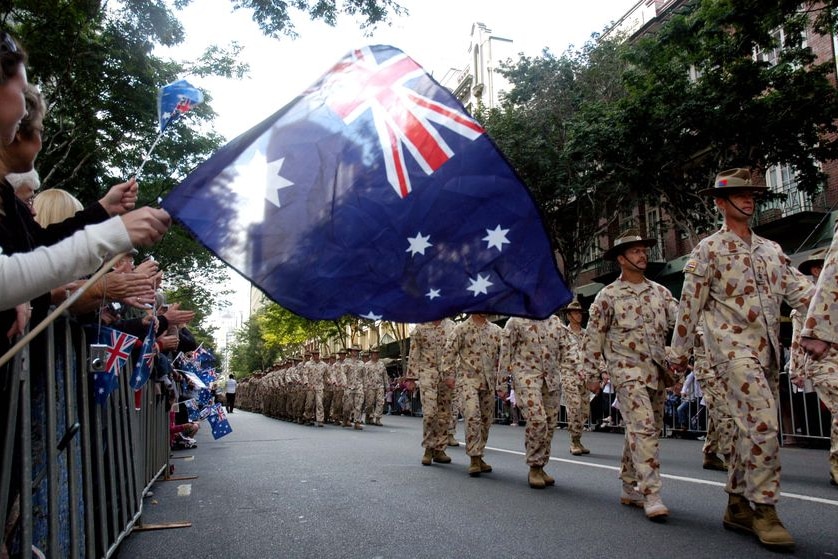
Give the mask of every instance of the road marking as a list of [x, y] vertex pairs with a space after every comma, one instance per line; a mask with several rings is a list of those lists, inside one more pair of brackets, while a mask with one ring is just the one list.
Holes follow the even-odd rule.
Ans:
[[[707, 485], [723, 488], [725, 487], [725, 483], [714, 481], [662, 473], [660, 477], [664, 478], [691, 483]], [[595, 463], [579, 460], [574, 460], [555, 457], [551, 456], [548, 460], [552, 461], [603, 469], [618, 471], [621, 469], [615, 466]], [[834, 506], [838, 506], [838, 500], [834, 500], [792, 493], [781, 492], [781, 496], [788, 498], [829, 505]], [[527, 455], [523, 452], [486, 446], [486, 449], [498, 452], [523, 456]]]
[[182, 484], [178, 486], [177, 494], [181, 497], [190, 496], [191, 494], [191, 484]]

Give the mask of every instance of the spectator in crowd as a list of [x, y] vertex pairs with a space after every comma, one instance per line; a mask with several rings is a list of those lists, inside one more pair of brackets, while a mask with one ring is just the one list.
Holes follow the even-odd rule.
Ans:
[[676, 428], [686, 430], [691, 429], [691, 417], [696, 414], [703, 398], [702, 391], [696, 380], [695, 374], [692, 368], [688, 368], [689, 372], [685, 378], [680, 391], [680, 397], [681, 401], [677, 408], [676, 417]]
[[226, 408], [229, 413], [234, 413], [237, 384], [234, 373], [230, 373], [226, 383], [225, 392], [226, 404]]

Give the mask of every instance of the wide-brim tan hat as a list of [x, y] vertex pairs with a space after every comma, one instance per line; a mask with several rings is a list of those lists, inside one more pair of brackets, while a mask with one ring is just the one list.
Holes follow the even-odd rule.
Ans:
[[828, 252], [828, 248], [824, 247], [813, 252], [809, 257], [809, 258], [798, 265], [798, 270], [805, 275], [811, 275], [811, 271], [812, 267], [817, 266], [823, 268], [826, 256]]
[[577, 299], [573, 299], [569, 304], [564, 307], [560, 309], [560, 312], [567, 313], [571, 311], [579, 311], [583, 313], [587, 312], [581, 305]]
[[723, 171], [716, 175], [713, 187], [701, 190], [699, 194], [715, 197], [725, 197], [731, 194], [746, 192], [752, 192], [758, 195], [762, 195], [768, 190], [766, 185], [757, 185], [752, 182], [751, 173], [749, 169], [743, 168], [734, 168]]
[[603, 253], [603, 258], [609, 260], [616, 260], [616, 257], [628, 248], [635, 245], [642, 245], [647, 247], [651, 247], [657, 245], [657, 240], [650, 238], [644, 238], [635, 232], [627, 232], [615, 240], [614, 245]]

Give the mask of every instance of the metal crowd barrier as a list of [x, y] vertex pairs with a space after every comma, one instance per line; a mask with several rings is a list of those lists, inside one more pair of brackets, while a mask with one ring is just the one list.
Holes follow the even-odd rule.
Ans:
[[[4, 445], [0, 466], [0, 556], [21, 557], [40, 556], [60, 558], [109, 557], [140, 520], [143, 497], [161, 474], [168, 472], [169, 450], [168, 408], [164, 396], [155, 395], [154, 383], [147, 384], [136, 401], [126, 373], [119, 375], [119, 385], [103, 406], [95, 403], [88, 371], [86, 337], [80, 325], [67, 318], [60, 318], [41, 335], [45, 342], [45, 371], [32, 370], [30, 347], [24, 348], [2, 374], [3, 427], [0, 431]], [[126, 371], [133, 370], [129, 360]]]

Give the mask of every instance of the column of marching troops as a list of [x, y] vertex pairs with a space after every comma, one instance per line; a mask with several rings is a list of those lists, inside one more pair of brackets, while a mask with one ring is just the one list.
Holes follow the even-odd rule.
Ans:
[[242, 382], [238, 390], [242, 408], [261, 412], [268, 416], [301, 424], [322, 427], [328, 422], [362, 431], [364, 424], [380, 426], [385, 403], [385, 391], [389, 381], [385, 365], [379, 358], [379, 350], [373, 349], [361, 356], [360, 348], [353, 347], [349, 351], [343, 350], [323, 361], [317, 349], [305, 353], [303, 358], [291, 358]]
[[[831, 484], [838, 485], [838, 225], [826, 258], [812, 259], [795, 269], [778, 244], [752, 233], [749, 221], [766, 187], [753, 184], [748, 169], [722, 171], [704, 194], [711, 197], [724, 220], [721, 229], [699, 242], [683, 269], [685, 279], [680, 302], [663, 286], [645, 277], [649, 249], [657, 241], [626, 231], [603, 256], [618, 264], [621, 276], [601, 290], [590, 307], [588, 325], [582, 330], [583, 310], [576, 300], [560, 312], [567, 324], [554, 317], [543, 320], [510, 318], [502, 329], [477, 313], [456, 324], [449, 319], [418, 325], [412, 333], [406, 384], [409, 391], [418, 383], [423, 401], [423, 465], [451, 462], [444, 449], [450, 441], [452, 398], [457, 394], [464, 418], [469, 475], [477, 477], [493, 470], [483, 457], [497, 396], [504, 396], [506, 375], [511, 374], [518, 404], [526, 418], [525, 443], [529, 485], [540, 490], [556, 482], [546, 471], [562, 394], [568, 411], [572, 454], [588, 453], [581, 440], [589, 390], [598, 391], [601, 372], [609, 371], [626, 426], [622, 459], [620, 504], [643, 509], [649, 520], [663, 521], [670, 513], [662, 501], [659, 450], [666, 388], [674, 385], [690, 364], [704, 393], [709, 415], [708, 436], [704, 446], [704, 468], [727, 470], [727, 502], [722, 521], [724, 528], [752, 535], [769, 549], [793, 550], [794, 540], [777, 516], [776, 506], [780, 493], [778, 386], [782, 347], [779, 340], [781, 303], [794, 308], [791, 377], [798, 385], [809, 379], [833, 416], [829, 459]], [[324, 421], [319, 395], [330, 383], [333, 387], [331, 419], [360, 428], [362, 412], [377, 422], [364, 376], [353, 362], [329, 382], [317, 383], [313, 391], [299, 373], [306, 367], [286, 368], [270, 382], [287, 389], [273, 402], [261, 388], [272, 375], [264, 377], [256, 394], [267, 414], [305, 422]]]

